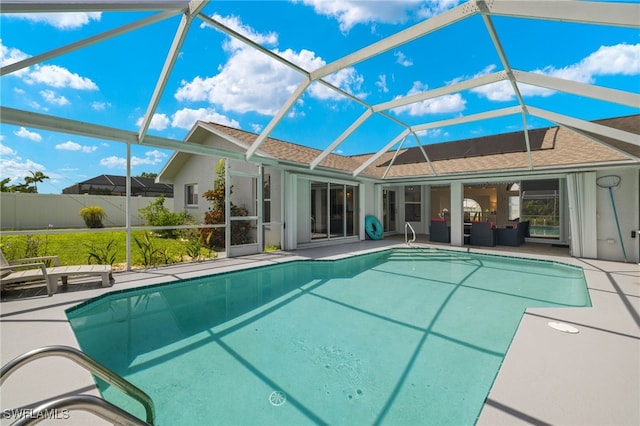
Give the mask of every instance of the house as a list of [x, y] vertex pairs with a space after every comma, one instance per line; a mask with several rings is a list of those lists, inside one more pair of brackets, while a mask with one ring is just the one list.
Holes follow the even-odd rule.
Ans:
[[[451, 245], [462, 246], [465, 242], [465, 223], [471, 219], [491, 222], [502, 228], [525, 215], [533, 225], [528, 241], [569, 246], [573, 256], [614, 260], [638, 260], [639, 197], [640, 147], [612, 136], [620, 133], [640, 135], [640, 115], [631, 115], [592, 122], [587, 131], [561, 126], [498, 135], [355, 156], [344, 156], [333, 153], [323, 156], [319, 150], [269, 137], [265, 139], [248, 161], [246, 153], [259, 135], [214, 123], [197, 122], [186, 138], [187, 142], [213, 147], [220, 155], [216, 157], [176, 152], [158, 176], [158, 181], [174, 185], [176, 209], [184, 208], [196, 217], [202, 217], [211, 206], [199, 195], [213, 187], [218, 161], [225, 158], [231, 203], [247, 208], [248, 217], [228, 219], [250, 221], [254, 234], [249, 244], [231, 248], [230, 256], [260, 251], [266, 246], [277, 244], [288, 250], [326, 244], [365, 239], [365, 214], [373, 213], [381, 222], [386, 235], [405, 232], [407, 222], [417, 233], [428, 234], [431, 218], [445, 217], [451, 228]], [[621, 180], [612, 190], [598, 186], [604, 176], [617, 175]], [[617, 212], [614, 216], [611, 193]]]
[[[117, 195], [122, 196], [126, 195], [126, 177], [114, 175], [100, 175], [63, 189], [62, 194], [81, 194], [104, 195]], [[173, 189], [172, 185], [163, 183], [156, 183], [155, 178], [137, 177], [131, 176], [131, 196], [137, 196], [154, 197], [162, 195], [168, 198], [173, 197]]]

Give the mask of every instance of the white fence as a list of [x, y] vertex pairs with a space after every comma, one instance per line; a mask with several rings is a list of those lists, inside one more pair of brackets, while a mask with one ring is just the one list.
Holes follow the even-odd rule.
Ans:
[[[0, 229], [5, 231], [56, 228], [87, 228], [79, 212], [83, 208], [89, 206], [101, 206], [105, 211], [107, 216], [103, 222], [106, 227], [126, 226], [126, 214], [125, 207], [126, 197], [121, 196], [86, 195], [64, 194], [43, 194], [9, 193], [2, 192], [0, 196]], [[139, 219], [139, 210], [154, 201], [155, 197], [131, 197], [131, 226], [144, 225], [144, 221]], [[165, 198], [164, 206], [173, 212], [174, 202], [173, 198]]]

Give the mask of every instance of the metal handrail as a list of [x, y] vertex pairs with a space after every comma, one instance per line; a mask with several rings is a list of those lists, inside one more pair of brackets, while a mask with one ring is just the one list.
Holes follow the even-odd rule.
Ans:
[[61, 398], [45, 403], [27, 412], [17, 421], [11, 426], [27, 426], [34, 425], [46, 419], [50, 419], [52, 414], [58, 418], [68, 418], [68, 411], [78, 410], [88, 412], [97, 416], [115, 425], [122, 426], [150, 426], [145, 422], [116, 406], [100, 398], [90, 395], [75, 395]]
[[[414, 242], [415, 242], [416, 238], [416, 234], [414, 229], [410, 223], [406, 221], [405, 226], [405, 242], [408, 246], [409, 245]], [[408, 239], [408, 229], [410, 229], [412, 233], [413, 236], [411, 240]]]
[[101, 364], [78, 349], [66, 346], [55, 345], [38, 348], [25, 353], [17, 357], [3, 366], [0, 370], [0, 387], [10, 375], [20, 367], [32, 361], [49, 356], [61, 356], [73, 361], [104, 381], [114, 386], [131, 397], [137, 400], [144, 406], [146, 414], [146, 421], [150, 424], [155, 424], [155, 411], [152, 399], [143, 391], [116, 373]]

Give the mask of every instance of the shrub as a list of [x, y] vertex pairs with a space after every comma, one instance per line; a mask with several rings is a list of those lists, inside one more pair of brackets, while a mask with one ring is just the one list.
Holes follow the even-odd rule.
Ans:
[[[27, 258], [38, 257], [47, 255], [48, 237], [44, 235], [44, 239], [40, 236], [25, 235], [24, 239], [19, 237], [8, 239], [3, 239], [3, 243], [0, 246], [2, 249], [3, 253], [8, 260], [22, 259]], [[47, 266], [51, 266], [49, 260]]]
[[98, 206], [88, 206], [80, 210], [80, 214], [83, 218], [85, 223], [88, 228], [104, 228], [103, 220], [107, 217], [106, 213], [102, 207]]
[[141, 262], [144, 267], [156, 266], [161, 260], [160, 258], [162, 254], [160, 249], [156, 248], [156, 247], [153, 241], [150, 237], [146, 232], [141, 235], [141, 239], [134, 235], [133, 237], [136, 244], [139, 250], [139, 253], [141, 257]]
[[104, 245], [99, 245], [93, 242], [85, 243], [84, 244], [88, 249], [88, 256], [87, 263], [91, 265], [94, 261], [97, 264], [107, 264], [113, 266], [116, 260], [118, 253], [115, 240], [111, 239]]
[[[140, 209], [140, 218], [146, 222], [149, 226], [177, 226], [194, 223], [193, 217], [185, 211], [179, 212], [173, 212], [164, 206], [165, 199], [164, 195], [160, 195], [151, 203], [147, 206]], [[159, 230], [155, 233], [164, 238], [176, 238], [180, 230], [172, 229], [167, 230]]]

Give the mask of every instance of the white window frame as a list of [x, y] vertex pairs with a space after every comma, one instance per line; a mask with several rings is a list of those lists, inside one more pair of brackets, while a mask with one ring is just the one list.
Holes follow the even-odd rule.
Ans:
[[185, 208], [198, 208], [198, 196], [199, 198], [198, 189], [198, 183], [192, 183], [190, 184], [185, 184]]

